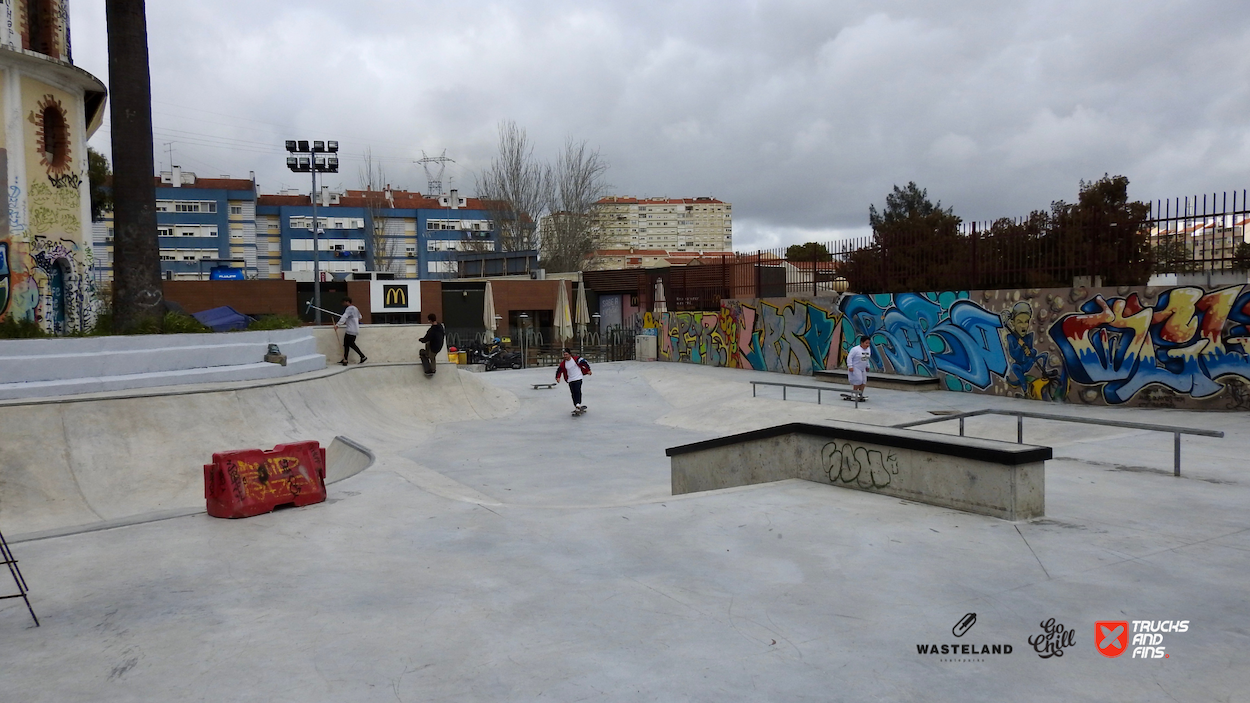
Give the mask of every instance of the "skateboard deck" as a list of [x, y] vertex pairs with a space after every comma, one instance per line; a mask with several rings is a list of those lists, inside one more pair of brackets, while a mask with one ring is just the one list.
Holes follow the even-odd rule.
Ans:
[[577, 409], [571, 412], [571, 416], [579, 416], [585, 414], [588, 410], [588, 408], [581, 409]]
[[421, 348], [419, 355], [424, 372], [428, 376], [434, 375], [435, 371], [433, 367], [429, 356], [427, 350]]
[[858, 397], [854, 394], [850, 393], [842, 393], [842, 399], [848, 401], [854, 401], [865, 402], [869, 399], [866, 396], [862, 397]]

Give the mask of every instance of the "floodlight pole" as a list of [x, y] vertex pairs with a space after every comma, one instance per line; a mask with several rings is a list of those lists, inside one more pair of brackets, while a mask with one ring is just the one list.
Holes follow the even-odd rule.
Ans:
[[[286, 140], [286, 150], [292, 154], [308, 154], [308, 169], [311, 173], [312, 189], [310, 196], [312, 212], [312, 230], [314, 246], [314, 292], [315, 324], [320, 325], [322, 321], [321, 314], [321, 285], [319, 234], [317, 207], [318, 192], [316, 175], [320, 171], [334, 173], [338, 172], [337, 141], [323, 141]], [[287, 159], [288, 168], [294, 172], [299, 172], [305, 170], [298, 157], [292, 156]], [[331, 154], [319, 166], [317, 154]]]
[[317, 325], [321, 325], [321, 282], [319, 262], [320, 258], [318, 217], [317, 216], [317, 202], [319, 194], [317, 190], [317, 173], [314, 154], [313, 161], [313, 166], [311, 170], [312, 182], [312, 229], [314, 245], [314, 305], [317, 309], [315, 320]]

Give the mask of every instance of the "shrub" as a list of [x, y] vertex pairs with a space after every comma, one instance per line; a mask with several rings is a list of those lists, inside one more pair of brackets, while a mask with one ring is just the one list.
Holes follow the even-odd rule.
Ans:
[[212, 333], [211, 329], [201, 323], [190, 315], [170, 311], [166, 313], [162, 320], [162, 328], [151, 332], [144, 330], [136, 330], [136, 333], [161, 333], [170, 334], [193, 333]]
[[248, 325], [247, 330], [252, 331], [277, 330], [297, 328], [303, 326], [303, 321], [297, 317], [283, 314], [274, 314], [272, 315], [263, 315]]
[[17, 319], [10, 316], [0, 321], [0, 338], [10, 339], [31, 338], [39, 338], [49, 336], [38, 323], [31, 319]]

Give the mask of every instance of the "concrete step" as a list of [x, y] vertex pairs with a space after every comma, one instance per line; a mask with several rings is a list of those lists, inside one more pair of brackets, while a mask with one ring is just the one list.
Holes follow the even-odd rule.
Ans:
[[269, 344], [274, 343], [290, 358], [316, 354], [316, 338], [306, 329], [214, 334], [123, 336], [0, 341], [0, 381], [7, 383], [71, 381], [78, 379], [162, 373], [216, 367], [238, 367], [262, 361]]
[[277, 364], [260, 362], [126, 374], [116, 374], [38, 381], [0, 383], [0, 400], [46, 397], [153, 387], [229, 381], [240, 381], [278, 378], [326, 368], [325, 356], [318, 354], [306, 354], [293, 358], [289, 357], [286, 367]]

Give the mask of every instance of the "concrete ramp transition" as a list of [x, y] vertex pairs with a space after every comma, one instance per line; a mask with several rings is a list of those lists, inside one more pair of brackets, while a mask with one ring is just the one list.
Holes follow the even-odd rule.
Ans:
[[832, 426], [793, 423], [667, 449], [671, 461], [672, 489], [674, 495], [796, 478], [897, 497], [1011, 520], [1021, 520], [1044, 516], [1044, 462], [1053, 457], [1051, 448], [847, 423]]
[[515, 397], [451, 366], [428, 380], [416, 364], [365, 365], [317, 372], [297, 378], [195, 390], [183, 388], [141, 394], [0, 403], [0, 426], [5, 427], [6, 447], [0, 454], [0, 527], [10, 536], [111, 523], [151, 514], [171, 514], [204, 507], [202, 468], [214, 452], [312, 439], [327, 447], [329, 480], [339, 480], [363, 469], [373, 460], [366, 448], [400, 436], [415, 441], [430, 436], [438, 423], [500, 416], [516, 408]]

